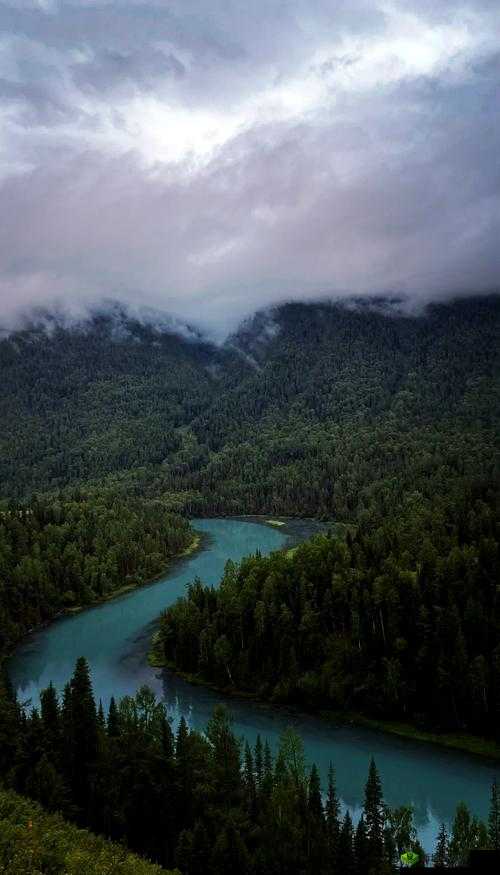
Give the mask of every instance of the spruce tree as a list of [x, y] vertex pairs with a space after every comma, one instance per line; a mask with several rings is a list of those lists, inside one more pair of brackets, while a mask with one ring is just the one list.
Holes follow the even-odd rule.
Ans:
[[354, 854], [356, 865], [356, 871], [361, 875], [367, 871], [370, 863], [369, 848], [366, 826], [364, 816], [361, 816], [356, 828], [354, 836]]
[[46, 752], [52, 757], [56, 757], [60, 754], [61, 736], [61, 717], [58, 699], [56, 691], [52, 683], [50, 683], [48, 688], [42, 691], [40, 695], [41, 718], [42, 720]]
[[440, 827], [436, 842], [435, 849], [432, 859], [433, 863], [436, 867], [447, 867], [449, 862], [449, 842], [448, 835], [445, 824], [443, 822]]
[[326, 803], [325, 807], [326, 835], [330, 864], [334, 869], [340, 832], [340, 807], [336, 789], [334, 767], [330, 762], [328, 776], [328, 786]]
[[110, 700], [107, 723], [107, 733], [110, 738], [114, 738], [118, 737], [119, 733], [119, 717], [115, 699], [113, 695]]
[[95, 703], [93, 696], [88, 663], [84, 657], [80, 657], [77, 661], [74, 674], [71, 681], [71, 707], [74, 762], [73, 767], [73, 784], [75, 800], [84, 810], [89, 805], [92, 766], [97, 756], [98, 746], [98, 724]]
[[179, 828], [188, 827], [190, 823], [190, 818], [192, 799], [192, 771], [190, 759], [190, 733], [184, 716], [182, 716], [179, 723], [176, 735], [175, 748], [175, 764], [176, 788], [175, 792], [177, 803], [177, 820]]
[[61, 710], [62, 753], [61, 762], [62, 770], [69, 785], [72, 785], [73, 780], [75, 755], [74, 750], [73, 713], [72, 690], [69, 682], [64, 687]]
[[451, 838], [449, 842], [449, 857], [451, 866], [458, 866], [467, 864], [472, 842], [472, 820], [470, 812], [467, 806], [464, 802], [460, 802], [457, 806], [453, 823]]
[[103, 700], [99, 700], [99, 704], [97, 714], [97, 723], [99, 731], [104, 732], [106, 727], [106, 723], [102, 701]]
[[337, 859], [335, 872], [342, 873], [342, 875], [354, 875], [356, 868], [353, 844], [353, 827], [351, 818], [349, 812], [346, 812], [341, 828], [339, 836]]
[[170, 722], [166, 715], [161, 718], [161, 745], [162, 753], [169, 762], [173, 762], [174, 752], [174, 738]]
[[309, 781], [307, 802], [309, 813], [320, 825], [323, 821], [324, 814], [322, 801], [320, 780], [317, 768], [315, 764], [313, 764], [311, 769]]
[[242, 787], [240, 761], [240, 744], [232, 730], [232, 719], [224, 706], [217, 704], [206, 728], [206, 735], [211, 745], [213, 776], [217, 792], [226, 805], [236, 801], [241, 792]]
[[175, 752], [177, 760], [181, 759], [187, 755], [189, 732], [188, 726], [184, 716], [181, 716], [178, 727], [176, 737]]
[[384, 857], [384, 849], [383, 834], [385, 817], [381, 782], [373, 757], [370, 762], [368, 777], [365, 788], [364, 809], [364, 818], [366, 827], [369, 867], [374, 868], [380, 867]]
[[322, 801], [320, 780], [317, 768], [314, 763], [311, 769], [307, 791], [306, 805], [307, 809], [306, 818], [307, 837], [306, 854], [308, 871], [314, 874], [324, 870], [328, 856], [323, 805]]

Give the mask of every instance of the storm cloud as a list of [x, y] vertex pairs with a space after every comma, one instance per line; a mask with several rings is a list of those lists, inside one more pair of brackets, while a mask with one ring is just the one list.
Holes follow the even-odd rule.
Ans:
[[284, 299], [398, 292], [415, 301], [500, 288], [500, 7], [492, 0], [379, 2], [308, 0], [171, 0], [5, 0], [0, 10], [0, 321], [10, 323], [26, 306], [55, 303], [78, 309], [107, 297], [155, 307], [224, 332], [253, 309]]

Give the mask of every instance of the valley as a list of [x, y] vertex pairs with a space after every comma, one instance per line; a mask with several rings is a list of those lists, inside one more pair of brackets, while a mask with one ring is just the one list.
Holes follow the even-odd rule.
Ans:
[[[484, 296], [437, 304], [413, 316], [385, 302], [285, 304], [256, 315], [223, 344], [215, 345], [195, 333], [139, 321], [120, 308], [97, 312], [80, 324], [35, 323], [0, 340], [3, 389], [0, 399], [0, 652], [4, 659], [4, 679], [0, 685], [0, 772], [4, 783], [85, 826], [128, 841], [130, 848], [170, 868], [180, 860], [189, 874], [206, 832], [220, 836], [219, 854], [233, 841], [239, 855], [273, 853], [264, 825], [285, 798], [298, 835], [289, 863], [310, 829], [300, 798], [326, 800], [331, 790], [330, 759], [336, 767], [339, 814], [316, 802], [315, 853], [324, 860], [327, 809], [333, 831], [344, 831], [346, 861], [361, 840], [367, 813], [362, 784], [374, 756], [382, 778], [387, 809], [384, 856], [394, 858], [396, 820], [412, 805], [407, 843], [430, 854], [446, 829], [451, 858], [486, 844], [500, 735], [500, 616], [497, 518], [500, 306], [497, 297]], [[149, 789], [157, 775], [162, 794], [183, 800], [175, 751], [187, 738], [193, 765], [213, 783], [184, 798], [186, 821], [171, 821], [165, 845], [156, 826], [134, 826], [132, 813], [123, 807], [121, 745], [149, 778], [137, 781], [135, 804], [156, 805]], [[225, 737], [234, 756], [225, 778], [235, 790], [227, 814], [222, 777], [203, 740], [206, 726]], [[260, 740], [269, 739], [268, 785], [254, 794]], [[299, 784], [285, 761], [298, 744], [307, 765]], [[116, 790], [116, 817], [106, 808], [101, 784], [108, 779]], [[70, 697], [96, 742], [89, 753]], [[74, 750], [61, 748], [64, 719]], [[233, 723], [216, 708], [223, 701], [234, 715]], [[154, 634], [154, 668], [147, 663]], [[459, 745], [486, 756], [473, 758]]]

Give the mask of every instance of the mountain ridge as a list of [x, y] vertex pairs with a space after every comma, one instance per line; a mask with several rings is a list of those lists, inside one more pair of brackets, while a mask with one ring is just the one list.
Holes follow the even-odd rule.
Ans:
[[[197, 337], [186, 339], [169, 329], [155, 329], [119, 312], [118, 321], [100, 313], [83, 333], [58, 326], [51, 334], [19, 332], [0, 342], [0, 366], [2, 370], [0, 495], [20, 498], [34, 491], [52, 490], [129, 471], [135, 489], [149, 489], [153, 479], [161, 491], [184, 495], [186, 512], [289, 512], [302, 501], [284, 495], [294, 491], [285, 480], [323, 477], [329, 500], [315, 493], [320, 513], [331, 513], [336, 508], [333, 480], [339, 485], [352, 455], [366, 453], [371, 431], [394, 432], [400, 444], [406, 432], [422, 442], [427, 427], [474, 433], [483, 428], [492, 442], [498, 415], [498, 346], [500, 298], [485, 296], [432, 305], [420, 316], [386, 311], [386, 305], [349, 308], [338, 302], [288, 303], [257, 313], [221, 346]], [[267, 481], [261, 502], [251, 484], [262, 480], [257, 469], [264, 469]], [[216, 484], [223, 482], [222, 499], [215, 500]], [[314, 499], [306, 502], [307, 513], [314, 513]], [[341, 513], [348, 516], [352, 495]]]

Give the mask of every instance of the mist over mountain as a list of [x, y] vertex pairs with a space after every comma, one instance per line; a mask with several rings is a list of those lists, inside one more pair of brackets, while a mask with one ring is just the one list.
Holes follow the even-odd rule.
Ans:
[[296, 512], [295, 492], [310, 483], [310, 498], [301, 497], [301, 507], [311, 513], [347, 513], [361, 502], [351, 482], [345, 495], [341, 485], [357, 456], [359, 491], [370, 488], [365, 483], [406, 462], [381, 456], [370, 472], [359, 460], [380, 428], [400, 446], [414, 439], [423, 442], [430, 427], [442, 441], [450, 428], [474, 432], [473, 442], [486, 439], [498, 418], [498, 333], [500, 298], [489, 296], [431, 306], [419, 315], [407, 315], [398, 300], [290, 303], [260, 311], [220, 346], [205, 340], [199, 332], [159, 314], [135, 315], [116, 303], [77, 323], [46, 315], [0, 342], [3, 389], [0, 405], [2, 494], [22, 496], [36, 490], [51, 490], [120, 473], [169, 494], [185, 509], [232, 512]]
[[2, 133], [0, 179], [0, 321], [14, 320], [24, 307], [61, 303], [76, 311], [109, 295], [130, 303], [163, 309], [188, 322], [200, 318], [212, 330], [234, 331], [241, 319], [258, 309], [290, 299], [400, 292], [422, 302], [499, 288], [499, 190], [498, 39], [500, 20], [499, 4], [485, 0], [462, 0], [335, 3], [272, 0], [209, 5], [195, 0], [123, 2], [38, 2], [9, 0], [0, 7]]
[[[496, 0], [4, 0], [0, 4], [0, 871], [160, 873], [386, 875], [419, 861], [436, 838], [434, 861], [447, 868], [466, 865], [469, 852], [500, 848], [500, 802], [495, 782], [487, 824], [485, 777], [500, 758], [500, 612], [498, 523], [500, 406], [500, 1]], [[206, 723], [207, 695], [187, 688], [190, 681], [247, 696], [236, 728], [220, 706]], [[309, 710], [298, 735], [287, 726], [272, 754], [278, 722], [253, 699]], [[410, 738], [412, 744], [360, 741], [356, 723]], [[361, 759], [374, 748], [389, 779], [387, 799], [373, 758], [362, 796]], [[442, 764], [436, 750], [415, 748], [415, 738], [454, 747], [454, 759]], [[325, 714], [352, 724], [335, 733], [317, 731]], [[490, 758], [484, 770], [460, 761], [460, 750]], [[90, 607], [94, 610], [41, 631], [62, 614]], [[333, 765], [324, 770], [331, 735]], [[270, 745], [258, 733], [270, 726]]]

